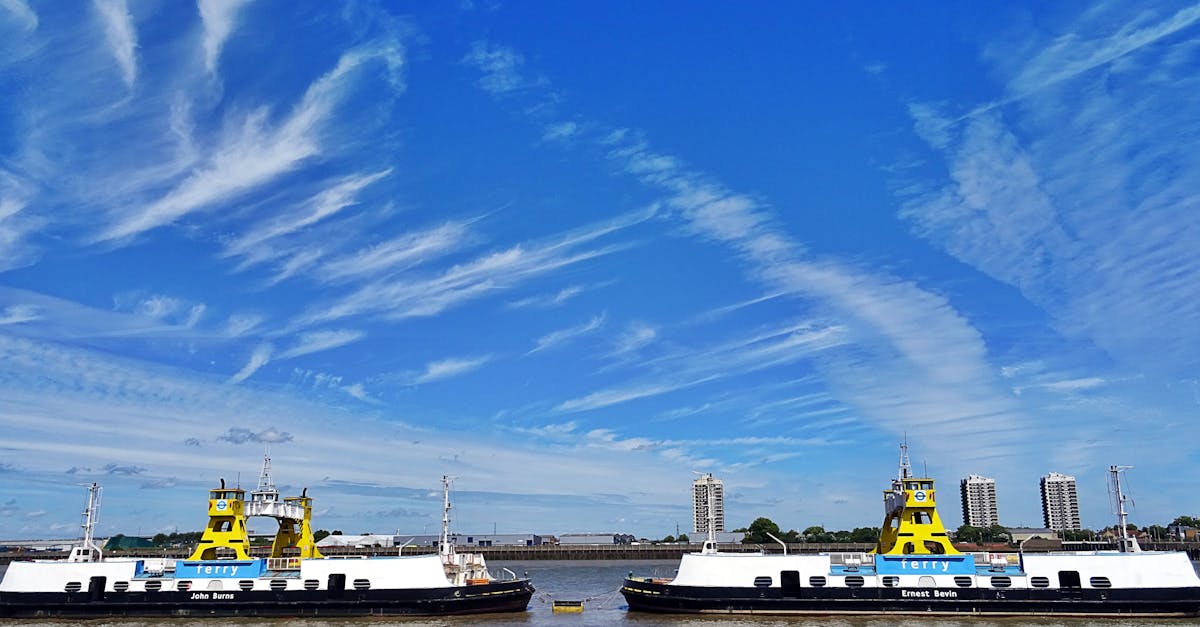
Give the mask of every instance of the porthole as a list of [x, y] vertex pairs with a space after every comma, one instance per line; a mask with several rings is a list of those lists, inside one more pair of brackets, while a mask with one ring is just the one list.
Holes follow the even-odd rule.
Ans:
[[997, 588], [1006, 588], [1011, 587], [1011, 578], [1007, 576], [995, 576], [991, 578], [991, 583], [992, 587]]
[[972, 583], [972, 578], [969, 576], [955, 576], [954, 578], [955, 584], [959, 587], [971, 587]]
[[254, 580], [239, 580], [239, 588], [244, 591], [251, 591], [254, 587]]
[[370, 589], [370, 583], [369, 579], [354, 579], [353, 584], [354, 588], [358, 590], [365, 590]]
[[181, 580], [177, 582], [177, 589], [180, 591], [186, 591], [190, 590], [192, 586], [192, 582], [187, 580]]
[[304, 581], [304, 588], [307, 590], [317, 590], [320, 584], [319, 580], [313, 579], [309, 579]]
[[862, 587], [864, 584], [864, 578], [859, 575], [851, 575], [845, 577], [845, 585], [848, 587]]
[[114, 590], [120, 592], [124, 592], [128, 590], [129, 586], [129, 582], [125, 581], [118, 581], [114, 583]]
[[274, 579], [270, 581], [270, 589], [277, 591], [286, 590], [287, 586], [287, 581], [282, 579]]
[[769, 587], [772, 585], [773, 581], [770, 576], [756, 576], [753, 585], [756, 587]]
[[69, 593], [79, 592], [82, 586], [80, 582], [74, 582], [68, 582], [65, 586], [65, 591]]
[[1049, 587], [1049, 578], [1044, 576], [1033, 576], [1030, 580], [1032, 586], [1038, 588], [1045, 588]]
[[1112, 586], [1110, 581], [1107, 577], [1099, 576], [1097, 577], [1090, 577], [1090, 583], [1091, 587], [1096, 588], [1111, 588]]
[[826, 585], [826, 578], [823, 576], [810, 576], [809, 583], [810, 587], [822, 587]]
[[145, 588], [148, 591], [159, 591], [162, 587], [162, 581], [157, 580], [146, 581]]
[[894, 587], [898, 586], [899, 582], [899, 577], [892, 575], [882, 577], [882, 585], [885, 587]]

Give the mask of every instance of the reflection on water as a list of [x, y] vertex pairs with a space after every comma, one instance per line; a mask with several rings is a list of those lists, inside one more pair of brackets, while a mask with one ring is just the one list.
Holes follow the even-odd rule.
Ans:
[[[155, 627], [165, 624], [175, 627], [346, 627], [354, 625], [420, 627], [464, 627], [473, 625], [579, 627], [622, 625], [631, 627], [981, 627], [1083, 627], [1098, 624], [1096, 619], [1049, 619], [1042, 617], [1009, 619], [912, 617], [776, 617], [657, 615], [625, 612], [624, 600], [618, 591], [624, 577], [631, 571], [638, 575], [671, 576], [676, 568], [677, 561], [566, 561], [491, 562], [494, 573], [505, 567], [519, 574], [528, 572], [537, 590], [526, 613], [437, 618], [256, 619], [163, 619], [95, 620], [84, 623], [89, 627]], [[1098, 622], [1104, 626], [1178, 627], [1193, 625], [1200, 627], [1200, 619], [1112, 619]], [[552, 600], [585, 600], [585, 611], [581, 614], [553, 614], [551, 607]], [[0, 621], [0, 626], [33, 625], [40, 627], [74, 627], [78, 621], [15, 621]]]

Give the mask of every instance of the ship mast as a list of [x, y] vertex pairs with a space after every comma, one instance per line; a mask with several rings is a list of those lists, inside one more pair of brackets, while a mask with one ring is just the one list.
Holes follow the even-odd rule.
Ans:
[[449, 555], [453, 552], [449, 539], [449, 534], [450, 512], [451, 506], [449, 497], [450, 483], [450, 478], [444, 474], [442, 478], [443, 490], [443, 514], [441, 540], [439, 551], [442, 555]]
[[84, 521], [81, 525], [83, 532], [83, 538], [81, 546], [73, 549], [67, 561], [73, 562], [88, 561], [98, 561], [102, 559], [102, 550], [94, 541], [94, 531], [99, 519], [99, 511], [102, 489], [97, 483], [93, 482], [88, 488], [88, 494], [84, 511], [82, 513]]
[[1120, 480], [1120, 473], [1134, 467], [1130, 466], [1124, 466], [1110, 465], [1109, 470], [1110, 487], [1113, 491], [1114, 502], [1117, 515], [1120, 534], [1120, 543], [1119, 547], [1121, 552], [1140, 552], [1141, 550], [1136, 538], [1129, 536], [1127, 528], [1127, 513], [1125, 507], [1126, 497], [1122, 490]]

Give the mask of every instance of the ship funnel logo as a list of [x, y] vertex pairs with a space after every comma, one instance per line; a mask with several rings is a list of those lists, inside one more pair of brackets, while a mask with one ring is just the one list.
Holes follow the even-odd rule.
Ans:
[[926, 500], [926, 493], [923, 491], [916, 491], [914, 494], [914, 501], [922, 502]]
[[228, 505], [227, 501], [223, 499], [217, 501], [216, 506], [217, 511], [223, 511], [227, 509]]

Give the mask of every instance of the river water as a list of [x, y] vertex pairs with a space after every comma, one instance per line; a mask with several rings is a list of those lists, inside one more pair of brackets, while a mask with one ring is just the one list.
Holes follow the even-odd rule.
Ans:
[[[172, 627], [348, 627], [354, 625], [418, 627], [465, 627], [475, 625], [542, 627], [594, 627], [614, 625], [633, 627], [1033, 627], [1082, 627], [1092, 625], [1159, 627], [1200, 626], [1200, 619], [1115, 619], [1102, 621], [1040, 617], [1015, 619], [897, 617], [767, 617], [628, 614], [618, 590], [625, 576], [632, 572], [640, 576], [672, 576], [677, 560], [627, 561], [566, 561], [488, 562], [494, 574], [504, 566], [520, 575], [527, 572], [537, 590], [527, 612], [523, 613], [437, 618], [261, 619], [167, 619], [91, 620], [84, 623], [89, 627], [148, 627], [166, 624]], [[552, 600], [583, 600], [586, 610], [581, 614], [553, 614]], [[77, 621], [0, 621], [0, 626], [33, 625], [40, 627], [62, 627], [81, 624]]]

